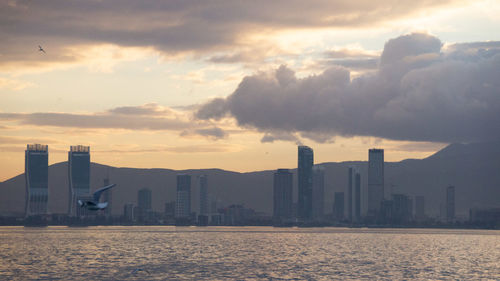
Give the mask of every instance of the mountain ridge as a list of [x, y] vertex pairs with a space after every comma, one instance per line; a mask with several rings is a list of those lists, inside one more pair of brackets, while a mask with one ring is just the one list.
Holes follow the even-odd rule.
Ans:
[[[486, 207], [499, 206], [500, 190], [500, 150], [500, 142], [488, 142], [490, 143], [451, 144], [430, 156], [422, 159], [407, 159], [396, 162], [385, 162], [385, 187], [395, 193], [402, 193], [425, 196], [427, 213], [433, 215], [439, 214], [444, 198], [444, 188], [449, 185], [455, 185], [457, 190], [456, 194], [457, 214], [465, 215], [470, 207]], [[112, 213], [117, 216], [123, 213], [123, 204], [130, 202], [136, 204], [138, 190], [145, 187], [150, 188], [153, 193], [153, 207], [155, 211], [163, 212], [165, 203], [175, 201], [176, 174], [184, 173], [192, 175], [192, 198], [193, 212], [198, 210], [198, 187], [197, 176], [204, 174], [208, 175], [209, 189], [220, 205], [243, 204], [260, 212], [272, 214], [272, 190], [274, 170], [267, 170], [247, 172], [237, 172], [217, 168], [176, 170], [161, 168], [139, 168], [117, 167], [91, 162], [91, 191], [103, 185], [103, 179], [109, 175], [110, 181], [117, 184], [113, 191]], [[325, 169], [325, 213], [331, 212], [334, 192], [344, 191], [347, 184], [347, 167], [354, 164], [360, 169], [362, 178], [362, 188], [366, 195], [367, 187], [367, 161], [319, 162]], [[49, 167], [49, 213], [65, 213], [67, 208], [68, 189], [67, 162], [52, 163]], [[13, 215], [20, 216], [24, 211], [25, 185], [23, 173], [0, 183], [0, 215]], [[290, 168], [294, 175], [294, 196], [296, 201], [297, 193], [296, 168]], [[367, 203], [365, 196], [363, 206]]]

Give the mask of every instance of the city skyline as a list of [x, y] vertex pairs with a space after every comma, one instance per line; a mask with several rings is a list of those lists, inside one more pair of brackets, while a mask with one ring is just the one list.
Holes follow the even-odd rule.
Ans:
[[[66, 160], [66, 147], [76, 143], [93, 147], [92, 161], [113, 166], [180, 169], [197, 168], [220, 168], [242, 172], [291, 166], [296, 161], [287, 152], [298, 143], [315, 147], [318, 162], [366, 160], [366, 149], [377, 146], [391, 152], [385, 155], [388, 162], [411, 158], [425, 158], [450, 143], [481, 141], [499, 137], [493, 125], [499, 122], [497, 84], [499, 41], [498, 33], [500, 5], [497, 1], [479, 1], [346, 3], [334, 1], [314, 1], [306, 10], [299, 1], [248, 4], [244, 2], [190, 3], [145, 3], [138, 5], [125, 1], [117, 5], [101, 2], [79, 3], [7, 1], [0, 4], [1, 31], [5, 39], [0, 48], [0, 182], [23, 172], [23, 163], [19, 156], [26, 143], [47, 143], [51, 149], [50, 165]], [[131, 23], [129, 13], [136, 15]], [[464, 89], [475, 89], [471, 94]]]
[[[454, 179], [446, 181], [446, 196], [435, 190], [443, 190], [443, 184], [437, 184], [431, 179], [445, 176], [440, 172], [430, 178], [429, 169], [421, 176], [413, 179], [418, 183], [410, 189], [394, 179], [394, 174], [388, 176], [390, 187], [380, 203], [380, 210], [362, 214], [361, 202], [366, 198], [370, 181], [360, 181], [370, 175], [370, 165], [376, 171], [385, 170], [376, 167], [381, 165], [383, 150], [370, 148], [368, 152], [373, 163], [367, 162], [327, 163], [320, 165], [314, 165], [313, 150], [305, 146], [298, 146], [298, 166], [290, 172], [286, 169], [275, 170], [274, 177], [268, 171], [240, 174], [244, 178], [251, 174], [267, 173], [264, 185], [257, 184], [275, 191], [255, 190], [251, 188], [253, 180], [234, 179], [224, 183], [226, 189], [235, 185], [244, 188], [238, 192], [250, 192], [254, 198], [249, 205], [239, 203], [240, 201], [228, 198], [220, 193], [221, 176], [215, 176], [216, 187], [211, 194], [207, 179], [215, 170], [172, 171], [177, 179], [176, 183], [177, 189], [176, 193], [166, 197], [163, 189], [171, 189], [169, 181], [162, 180], [160, 186], [157, 179], [151, 183], [144, 174], [137, 178], [140, 184], [137, 193], [137, 207], [132, 206], [132, 216], [128, 205], [134, 201], [123, 200], [123, 196], [131, 191], [126, 179], [124, 184], [123, 178], [136, 178], [134, 169], [126, 168], [116, 168], [103, 166], [98, 172], [94, 164], [92, 181], [100, 183], [119, 182], [117, 195], [121, 198], [116, 201], [115, 211], [91, 212], [77, 212], [75, 217], [66, 209], [55, 211], [54, 202], [61, 207], [60, 184], [53, 185], [66, 175], [69, 183], [73, 174], [79, 174], [75, 183], [86, 184], [81, 180], [91, 176], [86, 173], [90, 158], [90, 147], [78, 145], [70, 147], [66, 172], [59, 175], [58, 179], [47, 179], [50, 192], [44, 192], [52, 196], [45, 197], [46, 210], [28, 211], [22, 213], [27, 218], [38, 215], [49, 216], [57, 215], [57, 221], [67, 217], [71, 223], [99, 221], [101, 222], [117, 220], [116, 208], [123, 211], [124, 222], [153, 224], [178, 222], [182, 225], [197, 223], [201, 225], [231, 225], [245, 223], [251, 217], [257, 218], [261, 223], [268, 224], [266, 216], [273, 214], [273, 221], [279, 225], [318, 223], [365, 224], [388, 224], [403, 225], [419, 223], [427, 224], [437, 220], [443, 223], [453, 224], [464, 221], [468, 217], [478, 222], [486, 222], [495, 217], [497, 202], [483, 203], [475, 200], [469, 201], [472, 192], [483, 184], [474, 187], [465, 185]], [[477, 152], [485, 153], [489, 150], [495, 153], [498, 148], [498, 143], [485, 143], [472, 145], [451, 145], [426, 161], [431, 163], [438, 159], [456, 159], [457, 155], [476, 157]], [[303, 173], [310, 189], [311, 199], [309, 210], [303, 209], [301, 214], [299, 210], [300, 197], [292, 201], [294, 189], [300, 194], [292, 178], [301, 174], [299, 170], [311, 173]], [[39, 144], [27, 145], [26, 154], [31, 153], [35, 156], [41, 155], [45, 162], [48, 157], [48, 146]], [[204, 216], [201, 211], [204, 197], [221, 198], [222, 201], [217, 200], [218, 208], [211, 208], [210, 213]], [[263, 213], [252, 209], [258, 201], [270, 201], [273, 211]], [[434, 193], [429, 194], [420, 190], [418, 182], [427, 177]], [[34, 166], [28, 171], [27, 175], [43, 174], [49, 168]], [[440, 204], [436, 214], [436, 207], [428, 208], [424, 200]], [[198, 188], [191, 190], [190, 177], [195, 178]], [[13, 209], [5, 209], [2, 214], [18, 216], [18, 212], [12, 213]], [[158, 201], [164, 210], [166, 214], [158, 213]], [[402, 167], [418, 160], [399, 162]], [[30, 157], [26, 157], [26, 167], [32, 167]], [[341, 167], [340, 174], [331, 170], [334, 166]], [[459, 186], [458, 198], [455, 200], [455, 185]], [[192, 192], [199, 192], [199, 197], [191, 197]], [[154, 174], [165, 173], [153, 168]], [[152, 197], [152, 190], [161, 195]], [[174, 208], [167, 207], [174, 200]], [[347, 197], [340, 191], [346, 190]], [[9, 195], [9, 200], [17, 200]], [[116, 172], [122, 170], [120, 177]], [[485, 159], [496, 156], [488, 155]], [[276, 178], [281, 173], [284, 177]], [[469, 209], [464, 214], [464, 207]], [[348, 208], [345, 216], [344, 208]], [[30, 185], [26, 184], [27, 192]], [[449, 165], [439, 165], [444, 168]], [[233, 193], [230, 189], [225, 192]], [[221, 170], [217, 172], [229, 173]], [[342, 194], [342, 199], [337, 195]]]

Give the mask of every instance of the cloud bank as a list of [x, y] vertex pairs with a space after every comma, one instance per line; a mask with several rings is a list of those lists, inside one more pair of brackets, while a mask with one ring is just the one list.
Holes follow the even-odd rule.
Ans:
[[[423, 10], [428, 11], [434, 8], [449, 4], [455, 1], [409, 1], [375, 1], [319, 0], [305, 2], [301, 0], [253, 1], [224, 1], [220, 0], [200, 1], [183, 0], [159, 1], [114, 0], [100, 1], [71, 1], [59, 0], [41, 1], [19, 0], [0, 1], [0, 33], [3, 39], [0, 45], [0, 64], [24, 63], [31, 66], [43, 63], [68, 62], [78, 60], [81, 55], [73, 51], [68, 47], [104, 44], [108, 44], [126, 47], [150, 47], [165, 54], [176, 54], [186, 52], [201, 54], [215, 51], [234, 51], [235, 47], [250, 46], [255, 49], [255, 42], [249, 42], [249, 35], [264, 32], [305, 28], [337, 28], [366, 26], [402, 18]], [[213, 61], [228, 62], [251, 59], [250, 51], [245, 55], [237, 54], [233, 56], [213, 57]], [[47, 54], [41, 55], [38, 51], [39, 44], [46, 48]]]
[[207, 137], [214, 139], [225, 138], [227, 135], [225, 131], [210, 122], [191, 120], [186, 113], [176, 111], [167, 107], [161, 106], [155, 103], [150, 103], [138, 106], [126, 106], [113, 108], [104, 112], [80, 114], [76, 113], [56, 113], [50, 112], [28, 113], [8, 113], [0, 112], [0, 122], [14, 122], [20, 125], [58, 127], [64, 128], [91, 129], [118, 129], [131, 130], [154, 131], [171, 131], [180, 132], [180, 136], [193, 135]]
[[443, 142], [461, 142], [500, 139], [500, 42], [485, 42], [458, 44], [445, 47], [438, 38], [425, 34], [414, 33], [389, 40], [385, 45], [375, 72], [351, 80], [350, 71], [341, 66], [333, 66], [322, 73], [304, 78], [297, 78], [293, 70], [283, 65], [273, 73], [259, 73], [244, 78], [234, 92], [225, 99], [219, 98], [204, 104], [195, 115], [200, 119], [219, 119], [227, 116], [234, 117], [240, 126], [255, 128], [265, 133], [263, 141], [281, 139], [296, 140], [288, 134], [299, 133], [305, 137], [325, 140], [325, 136], [373, 136], [396, 140]]

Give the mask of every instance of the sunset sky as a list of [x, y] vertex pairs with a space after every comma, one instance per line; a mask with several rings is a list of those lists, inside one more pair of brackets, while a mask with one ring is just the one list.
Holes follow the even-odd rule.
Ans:
[[367, 159], [369, 147], [384, 148], [386, 161], [426, 157], [450, 143], [500, 140], [500, 1], [288, 1], [134, 1], [128, 0], [96, 1], [28, 1], [0, 0], [0, 182], [24, 172], [24, 151], [28, 143], [48, 144], [50, 164], [65, 161], [70, 145], [90, 145], [92, 162], [121, 167], [185, 169], [194, 168], [219, 168], [237, 171], [248, 171], [297, 167], [297, 144], [307, 145], [314, 149], [316, 163]]

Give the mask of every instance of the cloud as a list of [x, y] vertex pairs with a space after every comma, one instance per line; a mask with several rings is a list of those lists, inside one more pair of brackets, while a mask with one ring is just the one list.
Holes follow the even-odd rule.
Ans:
[[228, 136], [227, 132], [222, 129], [218, 127], [212, 127], [208, 128], [204, 128], [192, 130], [186, 130], [180, 133], [181, 136], [189, 136], [196, 135], [208, 137], [216, 140], [224, 138]]
[[166, 146], [146, 148], [141, 148], [137, 149], [133, 148], [127, 149], [121, 149], [99, 150], [95, 150], [94, 153], [106, 153], [133, 154], [140, 153], [138, 154], [147, 153], [158, 153], [162, 152], [177, 153], [215, 153], [233, 151], [235, 147], [228, 145], [187, 145], [185, 146]]
[[[449, 4], [454, 1], [373, 1], [317, 0], [312, 3], [297, 0], [259, 1], [153, 1], [140, 2], [129, 0], [89, 1], [27, 1], [0, 1], [0, 33], [3, 39], [0, 48], [0, 66], [11, 64], [20, 64], [34, 66], [57, 63], [66, 63], [89, 58], [85, 56], [92, 50], [74, 47], [96, 45], [147, 48], [151, 48], [167, 55], [185, 53], [206, 54], [207, 52], [234, 51], [236, 47], [242, 47], [244, 51], [249, 47], [260, 45], [249, 39], [254, 34], [284, 30], [312, 28], [337, 28], [370, 26], [403, 17]], [[250, 54], [242, 55], [235, 52], [233, 56], [213, 57], [213, 61], [230, 61], [247, 59]], [[109, 64], [96, 62], [99, 70], [109, 71]], [[37, 45], [41, 45], [47, 50], [46, 54], [39, 53]], [[114, 54], [114, 50], [105, 51]]]
[[277, 132], [269, 132], [265, 133], [261, 140], [262, 143], [272, 143], [275, 141], [290, 141], [294, 142], [298, 145], [301, 145], [300, 139], [294, 134], [292, 133], [280, 131], [275, 131]]
[[371, 136], [399, 140], [442, 142], [465, 142], [500, 138], [500, 52], [498, 42], [460, 44], [443, 49], [440, 39], [430, 35], [415, 33], [389, 40], [385, 45], [378, 70], [351, 80], [350, 71], [340, 66], [331, 67], [320, 74], [299, 79], [291, 69], [283, 65], [273, 73], [259, 73], [244, 78], [233, 93], [224, 99], [215, 99], [200, 107], [196, 115], [200, 119], [218, 119], [228, 116], [234, 117], [240, 126], [252, 127], [267, 134], [274, 132], [298, 132], [310, 138], [315, 135], [320, 136], [317, 141], [326, 140], [328, 136]]
[[103, 112], [82, 114], [72, 113], [54, 113], [50, 112], [32, 113], [0, 113], [0, 122], [4, 122], [15, 123], [19, 125], [50, 127], [69, 128], [81, 130], [96, 129], [116, 129], [133, 130], [156, 131], [179, 131], [177, 132], [189, 131], [191, 135], [197, 135], [219, 139], [227, 136], [226, 132], [220, 128], [216, 127], [210, 122], [195, 120], [190, 120], [190, 112], [179, 112], [169, 108], [161, 106], [155, 103], [150, 103], [145, 105], [133, 106], [127, 106], [117, 107]]
[[18, 144], [39, 143], [59, 143], [61, 142], [56, 139], [48, 138], [36, 138], [28, 137], [8, 136], [0, 136], [0, 145], [13, 144]]
[[174, 115], [174, 111], [166, 107], [161, 106], [156, 103], [149, 103], [144, 105], [136, 106], [126, 106], [118, 107], [108, 110], [109, 113], [124, 115], [141, 116], [165, 116]]

